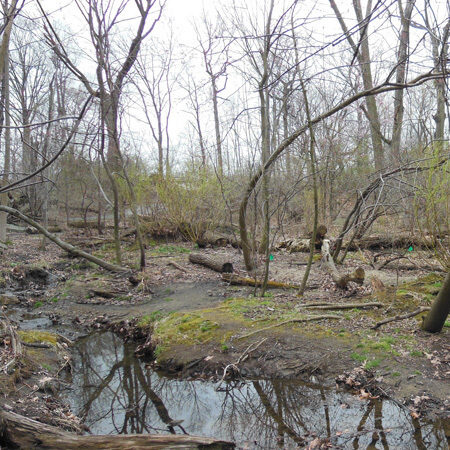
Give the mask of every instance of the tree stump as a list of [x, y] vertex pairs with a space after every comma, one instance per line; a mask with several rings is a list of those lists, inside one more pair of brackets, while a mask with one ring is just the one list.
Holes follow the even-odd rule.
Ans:
[[365, 272], [363, 268], [358, 268], [351, 273], [340, 275], [336, 267], [333, 259], [329, 252], [330, 246], [330, 242], [328, 239], [324, 239], [322, 247], [322, 264], [331, 275], [333, 280], [337, 286], [343, 289], [347, 288], [348, 282], [354, 282], [361, 286], [364, 282], [365, 276]]

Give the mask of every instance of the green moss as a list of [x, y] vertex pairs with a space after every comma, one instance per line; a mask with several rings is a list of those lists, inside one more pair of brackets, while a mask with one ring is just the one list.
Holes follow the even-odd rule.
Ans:
[[400, 377], [401, 376], [400, 372], [393, 372], [392, 375], [394, 377]]
[[51, 345], [55, 346], [57, 342], [57, 335], [49, 332], [40, 331], [32, 330], [19, 330], [18, 333], [19, 336], [22, 341], [28, 343], [47, 343]]
[[374, 359], [370, 361], [369, 361], [365, 364], [365, 368], [370, 369], [372, 369], [378, 367], [380, 365], [381, 361], [380, 359]]
[[138, 327], [145, 328], [157, 321], [158, 321], [162, 319], [167, 315], [165, 313], [159, 310], [155, 311], [154, 310], [151, 314], [145, 315], [141, 317], [137, 324]]
[[45, 363], [41, 363], [41, 367], [48, 371], [52, 371], [53, 370], [51, 366], [50, 365]]
[[164, 347], [177, 344], [184, 344], [203, 343], [215, 337], [215, 331], [219, 328], [219, 324], [208, 319], [203, 311], [199, 312], [185, 313], [176, 312], [155, 323], [154, 327], [153, 336], [158, 343]]
[[43, 306], [43, 302], [41, 301], [36, 301], [33, 305], [34, 308], [38, 308], [42, 306]]
[[366, 353], [360, 354], [362, 353], [352, 352], [350, 356], [353, 360], [361, 362], [363, 362], [367, 360], [367, 355]]
[[415, 357], [419, 357], [423, 356], [423, 352], [415, 350], [412, 350], [410, 353], [411, 356]]

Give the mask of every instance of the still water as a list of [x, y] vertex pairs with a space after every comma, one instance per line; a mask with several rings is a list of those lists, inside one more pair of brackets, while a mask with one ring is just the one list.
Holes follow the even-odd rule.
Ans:
[[327, 388], [318, 383], [280, 380], [250, 380], [237, 384], [223, 384], [217, 392], [217, 383], [198, 381], [181, 381], [165, 377], [149, 369], [134, 356], [134, 344], [126, 344], [112, 333], [96, 333], [78, 341], [74, 353], [72, 390], [66, 395], [74, 413], [85, 418], [85, 423], [94, 434], [141, 433], [184, 433], [214, 437], [234, 441], [238, 447], [271, 449], [302, 447], [316, 436], [330, 439], [336, 448], [361, 449], [447, 449], [448, 445], [443, 421], [432, 423], [413, 419], [407, 410], [391, 401], [361, 400], [347, 393]]

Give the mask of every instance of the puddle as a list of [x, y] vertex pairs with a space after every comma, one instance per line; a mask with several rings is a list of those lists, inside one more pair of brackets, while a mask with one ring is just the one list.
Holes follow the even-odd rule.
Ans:
[[329, 437], [336, 448], [367, 449], [448, 449], [444, 425], [441, 421], [433, 423], [413, 419], [407, 411], [392, 401], [361, 400], [347, 393], [325, 388], [318, 383], [280, 380], [249, 380], [239, 384], [222, 384], [223, 390], [216, 392], [216, 383], [197, 381], [181, 381], [165, 377], [149, 369], [135, 357], [133, 344], [126, 344], [112, 333], [97, 333], [80, 340], [74, 350], [72, 390], [65, 395], [75, 413], [85, 418], [85, 423], [94, 434], [139, 433], [184, 433], [214, 437], [234, 441], [238, 447], [253, 448], [298, 448], [304, 437], [309, 443], [316, 435], [322, 438]]

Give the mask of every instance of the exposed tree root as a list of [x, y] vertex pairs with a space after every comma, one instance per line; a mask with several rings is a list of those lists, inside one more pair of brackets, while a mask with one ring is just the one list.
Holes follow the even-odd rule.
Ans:
[[287, 324], [292, 323], [307, 322], [311, 321], [322, 320], [333, 319], [338, 320], [342, 318], [341, 316], [333, 315], [322, 315], [320, 316], [313, 316], [305, 318], [295, 318], [284, 321], [270, 326], [259, 329], [247, 334], [238, 337], [237, 339], [241, 339], [246, 338], [258, 333]]

